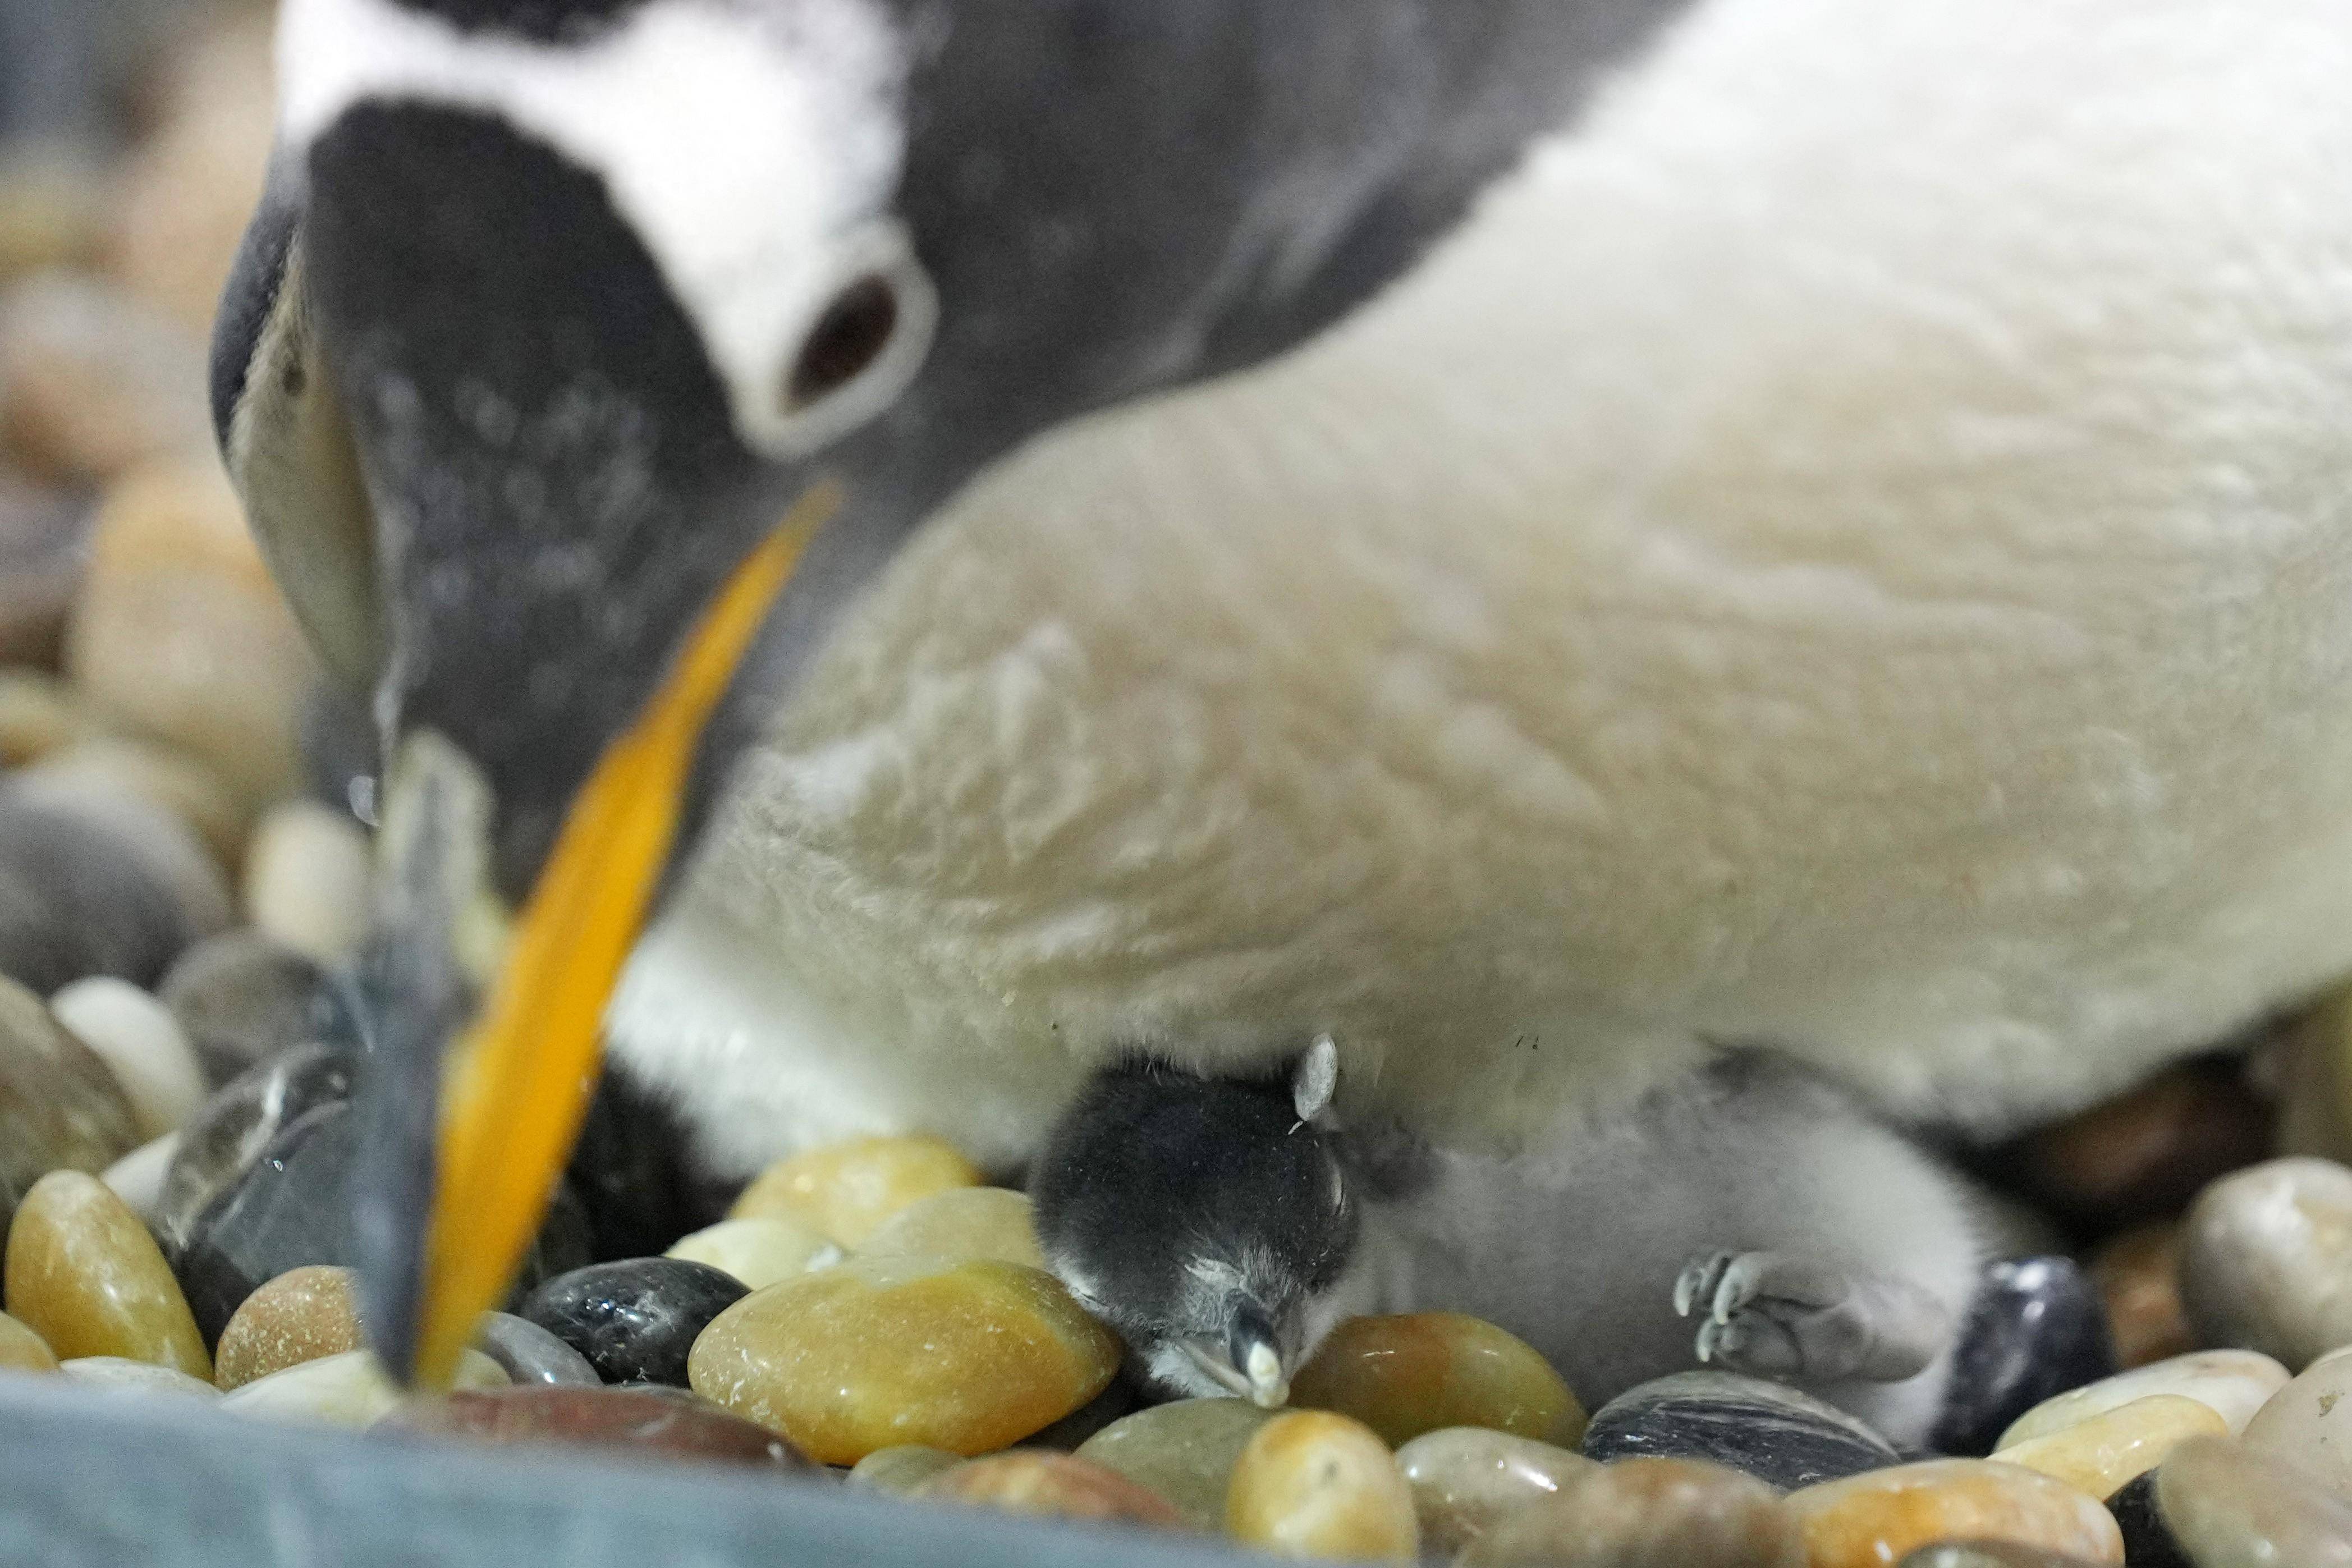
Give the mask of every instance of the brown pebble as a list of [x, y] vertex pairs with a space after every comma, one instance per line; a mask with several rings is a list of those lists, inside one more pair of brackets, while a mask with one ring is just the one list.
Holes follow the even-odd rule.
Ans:
[[14, 1317], [0, 1312], [0, 1370], [39, 1373], [58, 1371], [59, 1361], [39, 1334]]
[[1566, 1483], [1596, 1468], [1596, 1461], [1561, 1447], [1486, 1428], [1455, 1427], [1425, 1434], [1399, 1447], [1394, 1461], [1413, 1492], [1424, 1550], [1451, 1557], [1484, 1536], [1502, 1520], [1557, 1495]]
[[722, 1463], [811, 1477], [825, 1473], [782, 1437], [679, 1391], [526, 1384], [458, 1393], [415, 1402], [391, 1418], [389, 1424], [402, 1429], [448, 1436], [497, 1446], [564, 1446], [624, 1450], [634, 1456]]
[[138, 1145], [136, 1113], [100, 1058], [60, 1026], [38, 995], [0, 974], [0, 1228], [5, 1228], [16, 1202], [46, 1173], [63, 1167], [99, 1173]]
[[1341, 1415], [1321, 1411], [1297, 1411], [1276, 1417], [1258, 1428], [1235, 1464], [1227, 1492], [1225, 1529], [1234, 1539], [1283, 1557], [1411, 1563], [1418, 1552], [1418, 1527], [1412, 1497], [1387, 1447], [1369, 1426]]
[[885, 1221], [920, 1199], [940, 1192], [981, 1185], [981, 1173], [950, 1143], [929, 1135], [864, 1138], [809, 1150], [772, 1165], [745, 1189], [729, 1213], [731, 1219], [781, 1214], [804, 1218], [841, 1247], [860, 1248]]
[[883, 1447], [917, 1442], [976, 1457], [1019, 1442], [1088, 1403], [1112, 1380], [1121, 1354], [1117, 1337], [1082, 1311], [1057, 1280], [1040, 1270], [996, 1261], [887, 1258], [856, 1259], [779, 1283], [740, 1300], [706, 1327], [691, 1350], [688, 1371], [692, 1388], [726, 1408], [788, 1437], [822, 1463], [849, 1465]]
[[1786, 1499], [1803, 1527], [1811, 1568], [1879, 1568], [1924, 1545], [1958, 1541], [2000, 1541], [2080, 1557], [2093, 1563], [2119, 1564], [2124, 1563], [2122, 1532], [2102, 1502], [2036, 1471], [1986, 1460], [1943, 1459], [1899, 1466], [1802, 1489]]
[[95, 1176], [63, 1170], [41, 1178], [19, 1206], [6, 1243], [5, 1309], [38, 1333], [62, 1359], [115, 1356], [158, 1364], [209, 1381], [213, 1368], [189, 1307], [158, 1247], [139, 1218]]
[[0, 283], [52, 268], [84, 268], [95, 260], [111, 187], [105, 169], [93, 163], [87, 153], [68, 143], [21, 142], [0, 156]]
[[[68, 614], [82, 576], [92, 508], [72, 494], [44, 490], [16, 483], [0, 465], [0, 664], [49, 672], [58, 664]], [[0, 699], [0, 759], [29, 741], [44, 748], [59, 739], [52, 722], [59, 717], [69, 717], [77, 733], [83, 723], [78, 707], [69, 716], [39, 712]], [[15, 766], [31, 759], [19, 752], [6, 765]]]
[[1482, 1426], [1570, 1447], [1581, 1439], [1587, 1415], [1569, 1387], [1539, 1352], [1493, 1323], [1458, 1313], [1429, 1312], [1350, 1319], [1338, 1325], [1292, 1381], [1291, 1402], [1303, 1408], [1336, 1410], [1365, 1423], [1394, 1447], [1430, 1432], [1454, 1426]]
[[1463, 1568], [1805, 1568], [1805, 1545], [1800, 1522], [1773, 1490], [1753, 1478], [1706, 1461], [1643, 1458], [1622, 1460], [1569, 1477], [1557, 1494], [1498, 1520], [1460, 1559]]
[[365, 1341], [359, 1314], [354, 1275], [345, 1268], [306, 1265], [265, 1282], [237, 1308], [222, 1332], [215, 1350], [215, 1384], [226, 1392], [296, 1364], [364, 1347]]
[[2273, 1127], [2271, 1110], [2246, 1086], [2242, 1063], [2231, 1061], [2189, 1063], [2166, 1071], [2127, 1093], [2017, 1141], [2007, 1152], [2007, 1167], [2044, 1206], [2078, 1225], [2104, 1228], [2178, 1213], [2207, 1183], [2267, 1155]]
[[1181, 1527], [1184, 1521], [1164, 1498], [1108, 1468], [1073, 1456], [1035, 1449], [1021, 1449], [961, 1463], [919, 1484], [909, 1495], [921, 1500], [971, 1503], [1011, 1512], [1095, 1521], [1115, 1521], [1163, 1527]]
[[2104, 1300], [2119, 1368], [2126, 1370], [2181, 1355], [2197, 1348], [2197, 1340], [2183, 1307], [2179, 1279], [2180, 1228], [2177, 1222], [2159, 1222], [2127, 1230], [2105, 1243], [2095, 1256], [2089, 1271]]
[[25, 280], [0, 296], [0, 452], [46, 483], [69, 485], [105, 479], [137, 463], [168, 454], [202, 452], [210, 443], [203, 395], [205, 368], [202, 340], [178, 329], [122, 291], [89, 275], [48, 272]]

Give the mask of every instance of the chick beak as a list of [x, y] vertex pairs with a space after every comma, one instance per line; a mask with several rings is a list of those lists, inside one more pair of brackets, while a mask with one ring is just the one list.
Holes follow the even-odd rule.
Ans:
[[1241, 1384], [1236, 1391], [1262, 1408], [1276, 1408], [1287, 1403], [1290, 1383], [1272, 1316], [1254, 1298], [1237, 1297], [1232, 1306], [1228, 1331], [1228, 1357]]

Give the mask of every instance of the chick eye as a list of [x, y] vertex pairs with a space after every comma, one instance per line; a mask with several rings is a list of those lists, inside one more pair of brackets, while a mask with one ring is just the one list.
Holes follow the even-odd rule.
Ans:
[[821, 312], [803, 343], [786, 384], [788, 407], [803, 408], [847, 384], [877, 362], [889, 344], [901, 315], [897, 291], [888, 279], [870, 272], [847, 284]]

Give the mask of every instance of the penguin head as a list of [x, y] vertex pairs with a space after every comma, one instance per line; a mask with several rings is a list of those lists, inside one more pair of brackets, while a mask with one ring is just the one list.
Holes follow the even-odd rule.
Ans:
[[1270, 1407], [1286, 1401], [1289, 1378], [1338, 1317], [1330, 1306], [1355, 1252], [1360, 1216], [1328, 1119], [1337, 1054], [1324, 1039], [1283, 1079], [1234, 1079], [1199, 1076], [1153, 1061], [1129, 1062], [1097, 1075], [1064, 1115], [1034, 1167], [1031, 1184], [1038, 1236], [1049, 1266], [1084, 1304], [1116, 1327], [1156, 1384], [1176, 1394], [1237, 1394]]
[[941, 500], [1020, 441], [1092, 409], [1253, 363], [1314, 333], [1400, 272], [1654, 22], [1655, 6], [1026, 0], [283, 0], [278, 151], [219, 319], [212, 390], [223, 449], [272, 566], [332, 668], [372, 701], [386, 759], [378, 941], [371, 950], [377, 1130], [370, 1322], [391, 1365], [445, 1372], [529, 1237], [593, 1081], [596, 1021], [627, 950], [735, 758], [799, 680], [835, 616]]

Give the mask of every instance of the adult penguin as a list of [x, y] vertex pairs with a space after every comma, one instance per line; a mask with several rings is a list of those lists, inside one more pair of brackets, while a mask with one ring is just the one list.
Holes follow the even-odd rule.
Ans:
[[[379, 1332], [444, 1368], [513, 1253], [569, 1132], [608, 978], [725, 779], [727, 799], [612, 1020], [625, 1061], [677, 1097], [722, 1167], [853, 1130], [929, 1126], [1013, 1165], [1093, 1072], [1132, 1050], [1212, 1077], [1273, 1072], [1328, 1033], [1345, 1110], [1453, 1147], [1507, 1150], [1710, 1070], [1710, 1041], [1764, 1042], [1878, 1113], [1996, 1128], [2094, 1096], [2352, 965], [2351, 844], [2352, 209], [2336, 198], [2352, 144], [2352, 19], [2329, 0], [1877, 5], [1874, 0], [1331, 0], [951, 5], [894, 0], [287, 0], [279, 162], [225, 313], [215, 392], [227, 454], [293, 599], [383, 723], [391, 893], [378, 957], [381, 1146], [394, 1150]], [[430, 1173], [434, 1068], [447, 1039], [464, 1046]]]

